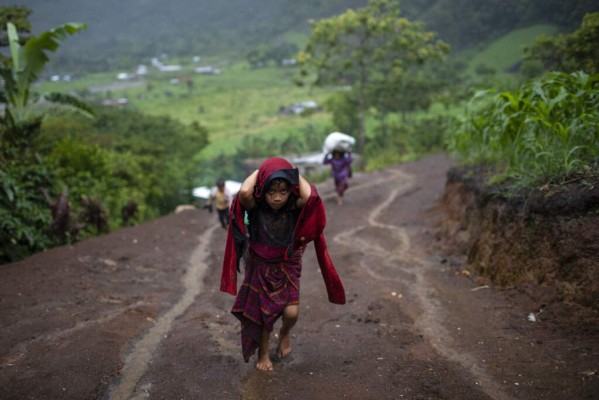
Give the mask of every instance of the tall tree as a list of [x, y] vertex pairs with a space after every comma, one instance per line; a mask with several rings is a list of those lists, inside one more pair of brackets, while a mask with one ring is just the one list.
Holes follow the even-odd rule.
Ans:
[[411, 21], [400, 17], [399, 4], [393, 0], [371, 0], [367, 7], [356, 10], [351, 9], [337, 16], [312, 22], [312, 30], [308, 42], [298, 56], [298, 61], [301, 67], [301, 76], [297, 84], [328, 85], [350, 84], [358, 99], [359, 123], [357, 128], [358, 152], [363, 153], [365, 142], [365, 117], [371, 105], [367, 93], [372, 84], [379, 85], [381, 81], [400, 83], [410, 65], [421, 65], [428, 60], [441, 58], [449, 52], [449, 46], [437, 38], [435, 33], [424, 30], [424, 23]]

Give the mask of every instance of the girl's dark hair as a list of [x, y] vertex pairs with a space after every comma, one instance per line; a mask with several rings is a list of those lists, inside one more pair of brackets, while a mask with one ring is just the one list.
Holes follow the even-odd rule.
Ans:
[[289, 182], [285, 179], [281, 178], [274, 178], [267, 182], [267, 187], [266, 185], [265, 191], [268, 192], [272, 186], [276, 184], [278, 185], [282, 183], [286, 183], [289, 187], [291, 186]]

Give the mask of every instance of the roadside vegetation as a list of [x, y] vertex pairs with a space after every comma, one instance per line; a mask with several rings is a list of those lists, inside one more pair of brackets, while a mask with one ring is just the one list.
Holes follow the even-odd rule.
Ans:
[[599, 75], [592, 76], [579, 71], [570, 74], [555, 72], [528, 81], [515, 92], [508, 91], [497, 93], [491, 90], [477, 93], [470, 102], [466, 112], [448, 132], [446, 136], [448, 150], [458, 155], [464, 164], [489, 168], [489, 184], [509, 181], [508, 190], [514, 192], [524, 189], [537, 188], [585, 179], [599, 174], [599, 98]]
[[528, 55], [527, 63], [536, 63], [542, 76], [528, 79], [516, 90], [502, 91], [492, 88], [476, 93], [469, 102], [465, 113], [459, 116], [447, 131], [446, 136], [449, 151], [455, 152], [464, 164], [483, 166], [489, 170], [489, 184], [504, 182], [503, 189], [508, 194], [579, 180], [584, 183], [591, 178], [599, 176], [599, 53], [594, 43], [599, 39], [599, 12], [585, 16], [579, 29], [570, 34], [552, 37], [542, 36], [531, 46], [525, 50]]
[[[115, 71], [76, 76], [70, 81], [40, 79], [53, 51], [68, 37], [85, 29], [85, 24], [69, 24], [31, 36], [27, 9], [10, 16], [12, 42], [0, 42], [10, 50], [1, 58], [0, 133], [0, 263], [10, 262], [56, 245], [68, 243], [168, 214], [178, 205], [193, 202], [191, 188], [211, 184], [219, 177], [242, 180], [247, 172], [247, 161], [277, 154], [296, 155], [321, 151], [322, 141], [329, 132], [340, 131], [356, 136], [364, 170], [370, 171], [417, 158], [433, 152], [450, 150], [465, 163], [483, 165], [492, 172], [492, 182], [509, 182], [514, 189], [556, 183], [597, 173], [597, 82], [596, 51], [590, 44], [597, 42], [597, 14], [589, 14], [577, 32], [553, 36], [559, 29], [548, 24], [519, 29], [475, 48], [455, 50], [422, 24], [405, 19], [394, 1], [372, 0], [367, 6], [313, 22], [311, 35], [294, 37], [295, 45], [259, 46], [245, 53], [245, 59], [210, 58], [222, 73], [209, 75], [196, 74], [190, 56], [162, 60], [184, 66], [180, 71], [163, 72], [150, 68], [147, 74], [117, 81]], [[319, 106], [296, 113], [287, 112], [289, 105], [312, 100]], [[294, 50], [300, 65], [281, 66], [277, 59], [288, 56]], [[8, 8], [1, 8], [0, 20], [5, 22]]]

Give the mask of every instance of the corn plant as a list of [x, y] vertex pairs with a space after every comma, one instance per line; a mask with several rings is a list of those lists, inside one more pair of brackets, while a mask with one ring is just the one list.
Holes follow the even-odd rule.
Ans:
[[516, 185], [559, 183], [575, 175], [597, 171], [599, 160], [599, 75], [588, 75], [582, 72], [569, 74], [554, 72], [542, 78], [529, 81], [522, 86], [518, 92], [503, 92], [497, 94], [491, 91], [482, 92], [475, 95], [459, 122], [446, 137], [448, 149], [458, 155], [465, 164], [492, 166], [497, 172], [495, 180], [511, 177]]

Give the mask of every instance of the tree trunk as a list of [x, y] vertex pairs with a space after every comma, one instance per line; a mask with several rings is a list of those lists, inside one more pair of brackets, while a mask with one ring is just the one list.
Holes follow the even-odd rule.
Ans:
[[358, 91], [359, 113], [358, 140], [357, 152], [364, 158], [365, 138], [365, 125], [366, 103], [365, 97], [366, 75], [366, 70], [365, 66], [363, 62], [360, 63], [360, 79]]

